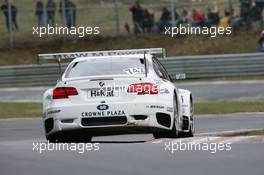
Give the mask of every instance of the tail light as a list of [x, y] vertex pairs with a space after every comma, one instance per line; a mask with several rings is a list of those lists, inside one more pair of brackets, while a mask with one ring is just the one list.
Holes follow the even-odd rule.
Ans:
[[70, 96], [78, 95], [78, 93], [76, 89], [72, 87], [58, 87], [54, 89], [53, 92], [53, 99], [64, 99], [69, 97]]
[[127, 91], [129, 93], [137, 93], [139, 95], [143, 95], [148, 94], [153, 95], [158, 94], [158, 87], [155, 85], [151, 83], [143, 83], [139, 84], [134, 84], [130, 85]]

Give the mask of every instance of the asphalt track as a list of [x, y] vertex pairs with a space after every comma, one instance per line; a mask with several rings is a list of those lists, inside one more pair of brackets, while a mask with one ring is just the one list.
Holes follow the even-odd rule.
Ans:
[[[233, 101], [264, 100], [264, 80], [259, 80], [257, 81], [228, 81], [206, 82], [198, 82], [192, 83], [194, 82], [184, 83], [177, 83], [178, 87], [190, 90], [193, 94], [195, 101], [212, 101], [210, 100], [219, 101]], [[42, 95], [48, 87], [38, 87], [34, 88], [0, 88], [0, 101], [32, 101], [41, 102]]]
[[[88, 151], [81, 154], [75, 151], [47, 151], [40, 154], [37, 150], [33, 151], [33, 142], [45, 142], [41, 120], [39, 119], [9, 119], [5, 120], [0, 120], [0, 175], [31, 175], [62, 174], [66, 175], [79, 174], [93, 175], [108, 174], [112, 175], [123, 174], [152, 174], [150, 175], [170, 174], [221, 175], [225, 174], [238, 175], [246, 175], [250, 174], [259, 175], [263, 175], [264, 171], [263, 163], [264, 147], [264, 136], [242, 137], [196, 136], [189, 139], [175, 139], [171, 140], [163, 139], [153, 140], [152, 135], [129, 135], [102, 137], [93, 138], [94, 143], [98, 142], [101, 148], [97, 151]], [[247, 114], [239, 114], [215, 116], [199, 116], [195, 118], [196, 126], [196, 131], [198, 135], [212, 132], [245, 129], [263, 128], [264, 124], [264, 113], [249, 113]], [[209, 151], [172, 151], [165, 148], [165, 143], [177, 143], [181, 141], [185, 143], [189, 141], [199, 143], [231, 143], [232, 149], [229, 151], [218, 151], [214, 154]]]

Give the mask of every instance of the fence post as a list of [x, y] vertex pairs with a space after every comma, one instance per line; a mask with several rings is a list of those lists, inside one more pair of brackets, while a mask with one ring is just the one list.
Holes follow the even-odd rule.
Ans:
[[12, 11], [11, 0], [6, 1], [8, 2], [8, 25], [9, 39], [9, 44], [10, 48], [13, 48], [13, 40], [14, 42], [13, 36], [13, 32], [12, 17]]
[[232, 14], [233, 9], [233, 5], [232, 0], [228, 0], [228, 9]]
[[72, 6], [69, 10], [72, 12], [70, 12], [71, 14], [71, 27], [74, 26], [75, 26], [74, 23], [74, 10]]
[[175, 5], [174, 0], [171, 0], [171, 12], [172, 22], [172, 26], [175, 27], [176, 26], [175, 15]]
[[115, 0], [115, 11], [116, 25], [116, 35], [117, 37], [120, 33], [120, 26], [119, 11], [119, 0]]
[[214, 8], [215, 12], [218, 12], [219, 8], [218, 10], [218, 0], [214, 1]]
[[43, 13], [43, 23], [44, 21], [43, 25], [46, 26], [47, 26], [47, 9], [45, 5], [43, 7], [44, 12]]
[[61, 6], [62, 10], [61, 8], [62, 12], [62, 16], [63, 22], [64, 27], [65, 27], [67, 23], [66, 20], [66, 9], [65, 0], [60, 1], [62, 2], [62, 8]]

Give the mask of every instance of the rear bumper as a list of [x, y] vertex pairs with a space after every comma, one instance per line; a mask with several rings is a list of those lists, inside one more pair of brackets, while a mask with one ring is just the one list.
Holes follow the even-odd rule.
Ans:
[[[98, 110], [97, 107], [100, 104], [78, 105], [72, 105], [72, 104], [61, 106], [55, 106], [47, 109], [44, 113], [44, 124], [46, 132], [46, 135], [51, 135], [62, 131], [69, 132], [80, 132], [78, 131], [86, 132], [93, 136], [108, 135], [119, 134], [142, 133], [149, 133], [158, 130], [168, 130], [172, 129], [173, 117], [172, 104], [168, 103], [140, 102], [142, 103], [128, 102], [126, 103], [119, 103], [109, 104], [109, 109], [102, 111]], [[120, 120], [116, 118], [120, 116]]]

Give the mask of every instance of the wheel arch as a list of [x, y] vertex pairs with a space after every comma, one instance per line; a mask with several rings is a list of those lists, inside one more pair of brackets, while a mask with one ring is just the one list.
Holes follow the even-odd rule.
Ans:
[[42, 101], [43, 113], [45, 113], [46, 109], [50, 107], [51, 102], [52, 98], [53, 88], [49, 88], [51, 89], [47, 89], [44, 93], [42, 97]]
[[191, 112], [191, 107], [193, 107], [193, 97], [192, 93], [188, 90], [183, 89], [179, 89], [179, 93], [181, 106], [182, 114], [184, 116], [191, 117], [192, 113]]

